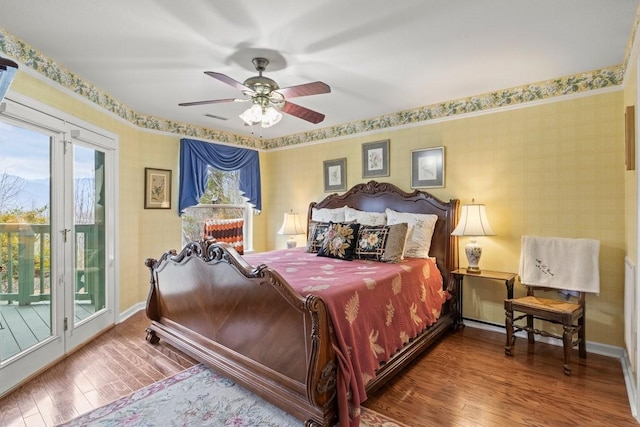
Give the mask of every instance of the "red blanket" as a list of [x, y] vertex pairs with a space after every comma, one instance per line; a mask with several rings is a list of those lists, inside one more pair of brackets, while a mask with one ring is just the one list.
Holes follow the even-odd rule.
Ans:
[[316, 256], [316, 254], [304, 252], [304, 247], [249, 255], [244, 258], [253, 265], [265, 264], [280, 273], [291, 286], [304, 296], [312, 293], [323, 298], [329, 310], [337, 341], [334, 346], [339, 362], [338, 381], [339, 417], [341, 426], [359, 424], [360, 405], [366, 398], [365, 385], [374, 378], [377, 369], [405, 344], [438, 319], [447, 294], [443, 289], [442, 277], [433, 260], [423, 259], [406, 259], [396, 264], [360, 260], [348, 261]]

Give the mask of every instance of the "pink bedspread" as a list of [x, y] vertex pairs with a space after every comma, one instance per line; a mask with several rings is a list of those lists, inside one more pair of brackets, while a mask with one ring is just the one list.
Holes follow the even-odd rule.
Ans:
[[359, 424], [360, 405], [366, 398], [365, 385], [374, 378], [376, 370], [407, 342], [433, 323], [439, 318], [442, 306], [448, 296], [442, 285], [442, 277], [433, 260], [421, 259], [406, 259], [396, 264], [359, 260], [347, 261], [323, 257], [304, 252], [304, 248], [297, 248], [243, 256], [253, 266], [263, 263], [280, 273], [293, 288], [303, 296], [312, 293], [323, 298], [329, 310], [337, 341], [334, 346], [339, 362], [338, 381], [339, 417], [341, 426]]

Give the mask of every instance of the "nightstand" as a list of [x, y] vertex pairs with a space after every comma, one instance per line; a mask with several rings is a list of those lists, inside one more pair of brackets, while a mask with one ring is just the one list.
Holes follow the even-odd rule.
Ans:
[[513, 298], [513, 290], [515, 279], [518, 274], [507, 272], [502, 272], [486, 270], [483, 270], [479, 273], [468, 273], [466, 269], [462, 268], [453, 271], [454, 279], [456, 280], [460, 295], [459, 299], [460, 311], [459, 324], [463, 324], [462, 314], [463, 312], [463, 278], [466, 276], [473, 277], [493, 282], [502, 281], [506, 285], [507, 297], [509, 299]]

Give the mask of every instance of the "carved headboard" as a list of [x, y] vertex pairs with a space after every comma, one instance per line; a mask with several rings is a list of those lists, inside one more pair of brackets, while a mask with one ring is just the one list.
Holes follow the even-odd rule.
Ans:
[[410, 193], [404, 191], [392, 184], [371, 181], [367, 183], [357, 184], [343, 194], [332, 194], [319, 202], [313, 202], [309, 205], [307, 223], [311, 220], [313, 208], [319, 209], [328, 208], [332, 209], [347, 206], [363, 211], [383, 213], [388, 208], [400, 212], [427, 214], [433, 214], [438, 216], [430, 249], [430, 256], [435, 257], [439, 268], [443, 276], [445, 288], [453, 279], [451, 272], [458, 268], [458, 254], [457, 237], [451, 235], [457, 223], [459, 214], [459, 200], [455, 199], [445, 202], [427, 192], [416, 190]]

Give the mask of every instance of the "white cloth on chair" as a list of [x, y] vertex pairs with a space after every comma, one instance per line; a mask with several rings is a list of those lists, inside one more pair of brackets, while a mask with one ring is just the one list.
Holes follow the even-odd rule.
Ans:
[[560, 289], [593, 293], [599, 293], [600, 288], [599, 273], [599, 254], [600, 242], [596, 240], [531, 236], [522, 236], [522, 243], [519, 273], [522, 284], [541, 286]]

